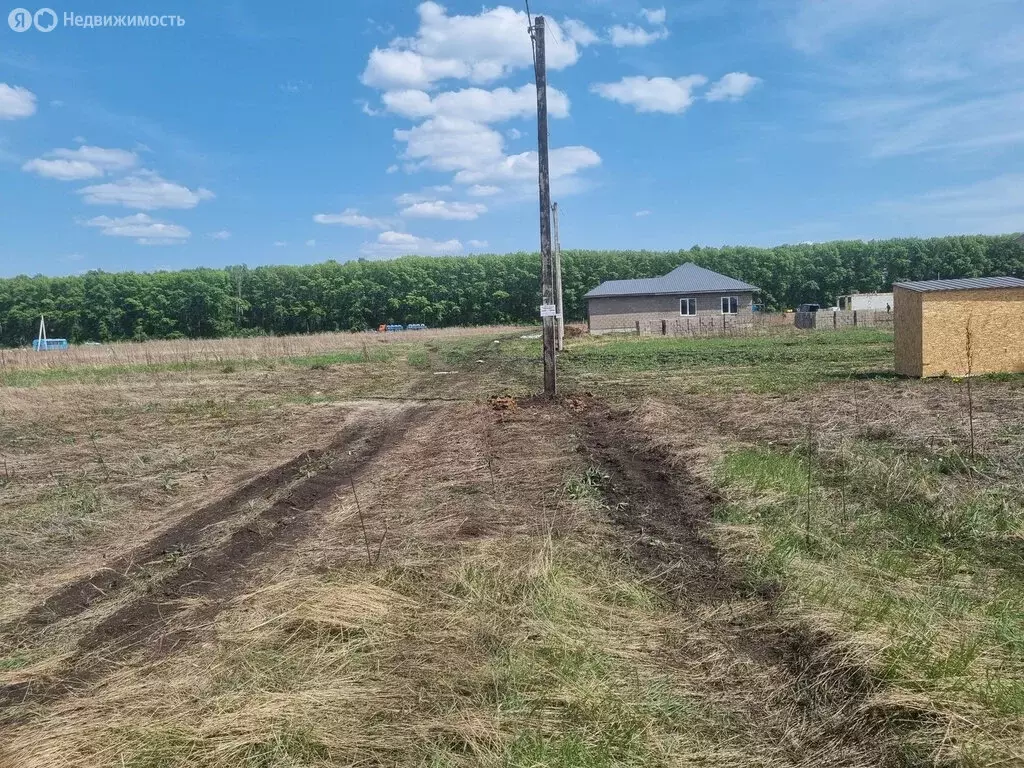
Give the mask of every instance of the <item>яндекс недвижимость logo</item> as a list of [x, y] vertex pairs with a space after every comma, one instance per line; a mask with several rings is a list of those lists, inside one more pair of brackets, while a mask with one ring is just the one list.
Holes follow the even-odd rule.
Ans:
[[178, 15], [82, 15], [71, 12], [64, 12], [61, 18], [52, 8], [42, 8], [34, 12], [24, 8], [16, 8], [8, 14], [8, 25], [14, 32], [25, 32], [33, 28], [41, 32], [50, 32], [60, 24], [65, 27], [93, 28], [108, 27], [182, 27], [185, 23], [184, 18]]
[[49, 8], [38, 9], [35, 13], [23, 8], [16, 8], [8, 14], [8, 23], [11, 29], [17, 32], [23, 32], [35, 27], [38, 31], [45, 32], [51, 31], [57, 26], [58, 20], [56, 12]]

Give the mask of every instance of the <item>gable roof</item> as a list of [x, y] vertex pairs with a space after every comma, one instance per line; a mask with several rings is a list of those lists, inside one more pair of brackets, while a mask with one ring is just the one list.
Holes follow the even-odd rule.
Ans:
[[987, 278], [974, 278], [904, 282], [893, 284], [897, 287], [916, 292], [926, 292], [1010, 288], [1024, 288], [1024, 280], [1013, 277], [989, 277]]
[[746, 283], [709, 270], [692, 263], [685, 263], [662, 277], [606, 281], [586, 294], [584, 299], [619, 296], [745, 292], [760, 291], [758, 287]]

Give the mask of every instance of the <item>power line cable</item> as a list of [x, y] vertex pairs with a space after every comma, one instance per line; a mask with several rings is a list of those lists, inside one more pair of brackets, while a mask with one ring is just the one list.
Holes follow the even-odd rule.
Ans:
[[535, 73], [537, 66], [536, 41], [535, 32], [528, 0], [524, 0], [528, 19], [528, 31], [531, 41], [531, 48], [533, 57]]

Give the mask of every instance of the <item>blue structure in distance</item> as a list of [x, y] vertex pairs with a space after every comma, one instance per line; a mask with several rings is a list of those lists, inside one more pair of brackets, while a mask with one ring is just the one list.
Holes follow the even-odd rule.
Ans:
[[69, 342], [65, 339], [35, 339], [32, 344], [34, 351], [68, 350], [69, 346]]

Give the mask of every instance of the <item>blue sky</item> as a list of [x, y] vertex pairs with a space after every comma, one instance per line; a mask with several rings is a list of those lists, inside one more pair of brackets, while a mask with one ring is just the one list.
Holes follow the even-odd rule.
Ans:
[[[129, 4], [95, 0], [87, 6], [53, 6], [58, 16], [177, 15], [184, 26], [31, 29], [20, 33], [0, 24], [0, 275], [307, 262], [420, 254], [500, 252], [537, 248], [536, 135], [530, 53], [523, 5], [309, 0], [305, 3], [140, 1]], [[754, 244], [1024, 230], [1024, 3], [1014, 0], [698, 0], [659, 4], [618, 0], [535, 0], [531, 9], [548, 17], [552, 164], [564, 247], [673, 249], [701, 245]]]

